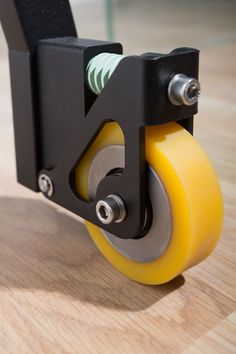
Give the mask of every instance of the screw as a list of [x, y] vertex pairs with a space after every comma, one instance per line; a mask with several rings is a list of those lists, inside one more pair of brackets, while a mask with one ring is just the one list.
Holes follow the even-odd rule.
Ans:
[[185, 105], [189, 106], [193, 105], [197, 102], [200, 95], [201, 90], [199, 81], [197, 79], [188, 77], [186, 75], [182, 74], [177, 74], [172, 77], [172, 78], [169, 83], [168, 90], [168, 95], [170, 102], [174, 105]]
[[51, 197], [53, 194], [53, 184], [51, 180], [46, 174], [43, 174], [39, 176], [38, 183], [39, 187], [41, 192], [45, 194], [49, 197]]
[[119, 223], [123, 221], [125, 219], [126, 215], [126, 210], [125, 205], [123, 201], [119, 196], [115, 194], [111, 194], [104, 199], [99, 201], [98, 202], [96, 206], [96, 213], [99, 220], [104, 224], [110, 224], [113, 222]]

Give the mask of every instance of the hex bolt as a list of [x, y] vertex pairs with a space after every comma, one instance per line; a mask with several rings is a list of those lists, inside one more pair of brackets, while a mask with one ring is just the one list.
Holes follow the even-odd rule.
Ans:
[[123, 221], [125, 219], [126, 215], [126, 210], [125, 205], [123, 201], [119, 196], [115, 194], [111, 194], [104, 199], [99, 201], [98, 202], [96, 206], [96, 214], [99, 220], [104, 224], [110, 224], [113, 222], [119, 223]]
[[41, 174], [39, 177], [38, 182], [39, 188], [41, 192], [45, 194], [49, 197], [51, 197], [52, 196], [54, 191], [53, 184], [50, 178], [45, 174]]
[[184, 105], [189, 106], [193, 105], [197, 102], [200, 95], [201, 89], [199, 81], [197, 79], [188, 77], [186, 75], [182, 74], [177, 74], [172, 77], [172, 78], [169, 83], [168, 88], [168, 95], [169, 99], [172, 104], [177, 106], [180, 105]]

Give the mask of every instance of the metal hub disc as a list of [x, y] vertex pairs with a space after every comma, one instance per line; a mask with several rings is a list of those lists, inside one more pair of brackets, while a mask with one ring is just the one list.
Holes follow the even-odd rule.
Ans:
[[[102, 230], [103, 234], [116, 250], [128, 258], [140, 262], [148, 262], [158, 258], [164, 253], [170, 241], [172, 230], [172, 219], [171, 210], [168, 198], [164, 188], [159, 178], [152, 168], [149, 165], [147, 178], [148, 182], [148, 189], [152, 206], [153, 219], [151, 227], [148, 233], [144, 237], [137, 239], [122, 239], [106, 231]], [[89, 192], [90, 199], [95, 199], [97, 188], [101, 180], [110, 172], [118, 168], [124, 168], [124, 156], [125, 150], [123, 145], [111, 145], [100, 150], [94, 158], [90, 166], [88, 182]]]

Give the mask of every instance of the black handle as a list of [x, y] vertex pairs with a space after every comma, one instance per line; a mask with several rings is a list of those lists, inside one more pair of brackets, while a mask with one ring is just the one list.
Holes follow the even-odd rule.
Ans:
[[14, 123], [17, 173], [18, 182], [35, 191], [38, 191], [38, 174], [41, 168], [40, 161], [40, 139], [39, 137], [40, 119], [38, 89], [37, 66], [37, 62], [35, 54], [37, 45], [40, 40], [61, 37], [77, 37], [70, 4], [68, 0], [0, 0], [0, 19], [6, 39], [8, 43], [11, 78]]
[[77, 35], [69, 0], [0, 0], [0, 18], [5, 35], [10, 49], [27, 52], [33, 52], [39, 40], [60, 37], [76, 37]]

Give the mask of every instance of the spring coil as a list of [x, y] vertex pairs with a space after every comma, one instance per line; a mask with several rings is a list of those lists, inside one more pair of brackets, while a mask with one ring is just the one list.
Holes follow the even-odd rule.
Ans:
[[86, 70], [87, 78], [87, 83], [90, 89], [97, 95], [99, 95], [114, 72], [120, 62], [125, 56], [123, 55], [107, 53], [101, 53], [90, 60]]

